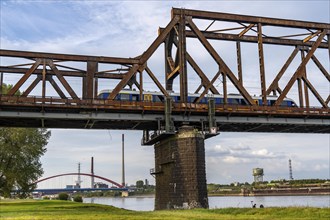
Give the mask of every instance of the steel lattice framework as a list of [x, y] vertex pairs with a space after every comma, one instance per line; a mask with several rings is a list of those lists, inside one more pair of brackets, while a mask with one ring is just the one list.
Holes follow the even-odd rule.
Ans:
[[[7, 94], [0, 94], [0, 109], [5, 112], [15, 111], [53, 113], [65, 112], [70, 113], [95, 112], [147, 114], [160, 114], [184, 115], [183, 118], [193, 115], [236, 116], [245, 117], [309, 118], [327, 120], [322, 122], [327, 124], [330, 117], [329, 103], [330, 99], [329, 91], [330, 81], [329, 69], [330, 51], [330, 24], [272, 18], [173, 8], [171, 20], [166, 27], [160, 28], [158, 36], [141, 56], [130, 58], [104, 57], [6, 50], [0, 49], [0, 58], [8, 59], [15, 64], [0, 66], [1, 85], [13, 75], [21, 74]], [[244, 80], [249, 77], [243, 70], [243, 61], [250, 59], [242, 53], [242, 47], [247, 43], [256, 45], [258, 61], [258, 84], [258, 88], [262, 101], [262, 106], [255, 102], [253, 93], [246, 87]], [[180, 103], [151, 103], [143, 99], [144, 83], [145, 76], [149, 77], [160, 92], [166, 97], [170, 97], [169, 91], [177, 89], [180, 95]], [[264, 54], [266, 45], [273, 45], [277, 48], [292, 48], [287, 59], [281, 65], [276, 75], [271, 75], [265, 70], [274, 68], [269, 66]], [[96, 120], [89, 119], [84, 120], [84, 125], [59, 125], [75, 128], [83, 127], [144, 129], [157, 126], [157, 122], [144, 124], [140, 121], [126, 126], [121, 124], [113, 127], [95, 126]], [[159, 79], [159, 73], [155, 74], [149, 64], [153, 55], [160, 47], [164, 48], [164, 81]], [[197, 44], [206, 51], [216, 68], [204, 70], [193, 57]], [[120, 102], [115, 100], [116, 95], [126, 87], [139, 91], [142, 100], [138, 102]], [[116, 81], [107, 100], [97, 99], [100, 80]], [[210, 105], [200, 104], [202, 98], [214, 94], [223, 94], [225, 103], [214, 106], [214, 111], [210, 111]], [[297, 100], [298, 108], [285, 108], [280, 106], [282, 102], [293, 90], [297, 90]], [[213, 42], [234, 42], [235, 52], [229, 63], [224, 57], [228, 53]], [[192, 103], [187, 100], [192, 77], [196, 75], [199, 84], [194, 92], [199, 95]], [[247, 105], [240, 106], [227, 103], [231, 90], [243, 97]], [[315, 64], [318, 77], [307, 71], [307, 64]], [[81, 79], [81, 86], [73, 86], [69, 81], [73, 78]], [[6, 126], [24, 125], [3, 119], [2, 124]], [[267, 99], [270, 95], [277, 98], [271, 107], [267, 103]], [[329, 125], [315, 132], [329, 132]], [[174, 119], [174, 126], [180, 126], [186, 119], [182, 119], [178, 124]], [[48, 95], [49, 87], [55, 91], [56, 95]], [[221, 91], [215, 82], [221, 79]], [[46, 125], [43, 120], [41, 126], [54, 127], [51, 123]], [[310, 97], [313, 97], [317, 104], [311, 104]], [[298, 132], [312, 132], [312, 129], [296, 131]], [[112, 68], [105, 69], [100, 65], [108, 65]], [[37, 95], [31, 95], [31, 91], [39, 91]], [[232, 60], [235, 60], [235, 69], [232, 68]], [[236, 130], [232, 126], [226, 130]], [[320, 89], [317, 84], [322, 81]], [[278, 56], [286, 56], [279, 52]], [[26, 59], [31, 60], [27, 64]]]

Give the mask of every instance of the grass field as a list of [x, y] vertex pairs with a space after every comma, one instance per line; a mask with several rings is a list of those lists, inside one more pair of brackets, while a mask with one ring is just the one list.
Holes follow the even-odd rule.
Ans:
[[242, 208], [235, 208], [213, 209], [208, 210], [202, 209], [189, 210], [159, 211], [148, 212], [142, 211], [131, 211], [104, 205], [77, 203], [68, 201], [44, 200], [2, 200], [0, 203], [0, 220], [9, 219], [54, 219], [58, 220], [75, 219], [86, 219], [90, 220], [99, 219], [129, 219], [127, 220], [135, 219], [174, 220], [185, 219], [189, 220], [198, 219], [282, 219], [330, 219], [330, 208], [312, 208], [308, 207], [294, 208], [266, 208], [262, 209]]

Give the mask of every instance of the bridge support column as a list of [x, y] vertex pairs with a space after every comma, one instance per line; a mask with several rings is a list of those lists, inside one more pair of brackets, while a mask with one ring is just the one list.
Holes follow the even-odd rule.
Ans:
[[205, 166], [205, 158], [204, 137], [202, 133], [193, 129], [193, 127], [188, 126], [184, 126], [179, 129], [177, 134], [161, 141], [155, 145], [155, 169], [153, 173], [156, 177], [156, 185], [155, 210], [183, 208], [208, 208], [208, 203]]

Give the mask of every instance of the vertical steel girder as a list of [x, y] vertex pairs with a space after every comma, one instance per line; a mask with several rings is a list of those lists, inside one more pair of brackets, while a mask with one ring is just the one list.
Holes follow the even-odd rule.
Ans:
[[186, 50], [186, 35], [185, 37], [186, 31], [186, 18], [183, 14], [183, 9], [182, 12], [180, 16], [180, 21], [178, 26], [179, 28], [178, 33], [179, 43], [178, 47], [179, 55], [179, 61], [180, 69], [179, 67], [180, 77], [180, 101], [184, 103], [188, 102], [188, 88], [187, 69]]
[[260, 73], [261, 91], [262, 99], [262, 103], [265, 107], [267, 105], [266, 88], [265, 70], [264, 63], [264, 56], [262, 38], [262, 27], [261, 23], [258, 23], [258, 41], [259, 59]]
[[241, 50], [241, 45], [240, 41], [237, 41], [236, 43], [237, 57], [237, 61], [238, 75], [238, 79], [241, 85], [243, 86], [243, 80], [242, 65]]
[[[310, 107], [309, 103], [309, 99], [308, 88], [305, 82], [304, 85], [304, 89], [305, 101], [305, 105], [306, 107]], [[302, 74], [307, 80], [307, 77], [306, 66], [305, 66], [302, 71], [303, 71]], [[305, 57], [305, 55], [303, 50], [301, 50], [301, 60], [303, 61]]]
[[83, 99], [93, 99], [94, 97], [94, 91], [95, 81], [94, 83], [95, 73], [99, 72], [98, 71], [98, 64], [97, 62], [89, 61], [87, 63], [87, 70], [86, 75], [87, 76], [83, 77]]

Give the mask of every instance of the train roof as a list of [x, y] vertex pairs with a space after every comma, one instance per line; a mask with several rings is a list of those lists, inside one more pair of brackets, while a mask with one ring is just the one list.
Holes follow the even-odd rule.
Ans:
[[[121, 94], [135, 94], [139, 95], [140, 93], [140, 91], [127, 89], [124, 89], [119, 92]], [[152, 91], [143, 91], [143, 94], [159, 95], [163, 95], [163, 93], [162, 92]], [[243, 98], [242, 95], [238, 94], [229, 93], [227, 97], [230, 98]], [[222, 94], [218, 95], [214, 94], [206, 94], [205, 97], [223, 98], [223, 96]], [[105, 93], [110, 93], [113, 91], [110, 89], [104, 89], [99, 92], [98, 95]], [[278, 96], [270, 95], [266, 97], [269, 100], [277, 100]], [[179, 95], [181, 94], [170, 91], [168, 91], [169, 95], [172, 96], [181, 96]], [[198, 97], [201, 95], [199, 94], [193, 93], [189, 93], [188, 96], [193, 97]], [[261, 96], [252, 96], [252, 99], [257, 100], [261, 99]], [[292, 99], [288, 98], [284, 98], [284, 100], [289, 101], [287, 100], [293, 101]]]

